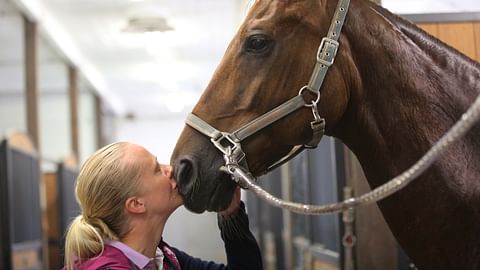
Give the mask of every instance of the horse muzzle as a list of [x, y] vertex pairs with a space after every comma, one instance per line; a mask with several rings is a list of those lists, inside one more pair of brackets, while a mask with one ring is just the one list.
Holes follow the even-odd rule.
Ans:
[[194, 160], [188, 157], [180, 159], [178, 163], [174, 166], [174, 176], [177, 182], [178, 190], [181, 195], [185, 198], [189, 197], [193, 192], [195, 183], [198, 178], [198, 171], [196, 163]]
[[[216, 166], [204, 160], [200, 161], [188, 156], [183, 156], [175, 163], [174, 170], [174, 176], [177, 182], [178, 191], [183, 198], [185, 207], [189, 210], [196, 213], [201, 213], [205, 211], [220, 211], [228, 207], [236, 185], [231, 179], [229, 175], [219, 169], [215, 170]], [[201, 168], [202, 165], [206, 167], [208, 163], [209, 168]], [[202, 161], [206, 164], [201, 163]]]

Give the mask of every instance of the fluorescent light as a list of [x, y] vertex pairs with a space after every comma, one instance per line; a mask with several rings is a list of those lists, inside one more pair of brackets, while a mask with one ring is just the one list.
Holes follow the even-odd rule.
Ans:
[[166, 18], [157, 16], [155, 17], [143, 17], [137, 16], [139, 17], [133, 17], [128, 19], [127, 26], [122, 31], [129, 32], [138, 33], [161, 32], [159, 33], [170, 31], [174, 29], [168, 24]]

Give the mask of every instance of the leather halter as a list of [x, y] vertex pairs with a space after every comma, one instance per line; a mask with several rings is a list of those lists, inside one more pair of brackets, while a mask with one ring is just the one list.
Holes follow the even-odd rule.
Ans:
[[[242, 141], [278, 120], [303, 107], [311, 107], [314, 119], [310, 124], [313, 134], [312, 139], [306, 144], [295, 146], [288, 154], [272, 165], [267, 168], [267, 172], [272, 170], [288, 161], [305, 149], [309, 149], [316, 148], [324, 133], [325, 127], [325, 119], [319, 115], [317, 106], [320, 100], [320, 89], [327, 73], [328, 69], [333, 63], [338, 50], [339, 44], [338, 40], [348, 11], [350, 0], [339, 0], [330, 28], [326, 37], [323, 38], [317, 52], [316, 63], [312, 74], [309, 83], [301, 88], [298, 95], [294, 97], [268, 112], [251, 121], [237, 130], [231, 133], [219, 131], [197, 116], [190, 112], [186, 119], [186, 123], [193, 128], [210, 138], [214, 146], [222, 152], [227, 163], [246, 164], [245, 155], [241, 146]], [[307, 104], [302, 95], [304, 90], [308, 90], [315, 94], [317, 98]]]

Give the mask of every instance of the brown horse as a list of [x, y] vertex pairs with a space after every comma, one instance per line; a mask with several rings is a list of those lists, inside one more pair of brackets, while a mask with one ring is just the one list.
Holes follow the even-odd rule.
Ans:
[[[326, 134], [340, 139], [353, 151], [360, 161], [371, 187], [376, 187], [402, 172], [417, 160], [459, 119], [480, 92], [480, 65], [406, 21], [366, 0], [352, 0], [339, 41], [340, 47], [335, 62], [329, 70], [322, 88], [319, 109], [320, 115], [326, 119]], [[192, 113], [219, 130], [231, 132], [296, 95], [299, 89], [308, 82], [321, 38], [326, 35], [337, 4], [337, 0], [257, 0], [227, 50], [210, 83]], [[462, 140], [457, 142], [421, 177], [403, 190], [380, 202], [379, 206], [394, 235], [419, 269], [480, 269], [480, 124], [476, 125]], [[222, 153], [214, 147], [206, 136], [187, 126], [180, 137], [172, 157], [176, 177], [187, 208], [196, 212], [221, 210], [227, 206], [235, 186], [229, 175], [219, 169], [224, 163]], [[313, 118], [310, 108], [303, 108], [272, 124], [242, 142], [249, 168], [255, 176], [264, 173], [267, 167], [291, 150], [292, 146], [308, 142], [312, 136], [310, 124]]]

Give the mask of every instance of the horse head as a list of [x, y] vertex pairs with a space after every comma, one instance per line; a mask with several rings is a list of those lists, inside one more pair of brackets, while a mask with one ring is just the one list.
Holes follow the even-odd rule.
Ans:
[[[328, 33], [337, 5], [337, 1], [302, 0], [289, 1], [281, 0], [274, 1], [258, 0], [251, 8], [246, 18], [233, 39], [207, 87], [192, 112], [196, 116], [217, 130], [230, 133], [292, 98], [300, 95], [307, 104], [316, 99], [315, 95], [309, 91], [299, 91], [309, 80], [316, 65], [317, 53], [321, 39]], [[223, 153], [216, 148], [207, 136], [187, 125], [184, 129], [174, 150], [171, 161], [173, 165], [180, 192], [188, 209], [195, 212], [218, 211], [227, 207], [236, 186], [229, 175], [220, 169], [225, 163]], [[253, 175], [258, 176], [264, 173], [268, 167], [286, 155], [294, 146], [305, 144], [312, 139], [312, 129], [310, 124], [314, 119], [311, 108], [304, 106], [256, 132], [240, 143], [248, 166]], [[318, 112], [326, 122], [326, 133], [330, 134], [342, 117], [348, 105], [352, 83], [350, 75], [354, 67], [347, 40], [340, 35], [341, 48], [335, 58], [335, 64], [331, 66], [321, 89], [321, 98], [318, 104]]]

